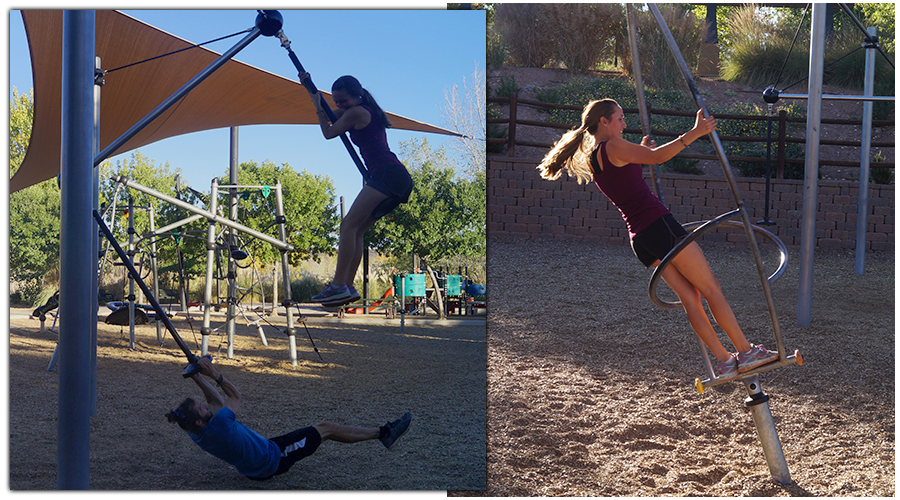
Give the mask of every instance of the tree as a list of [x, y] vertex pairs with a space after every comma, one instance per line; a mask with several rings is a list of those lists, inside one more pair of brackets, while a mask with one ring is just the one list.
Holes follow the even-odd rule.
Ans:
[[462, 90], [455, 84], [444, 92], [446, 102], [442, 115], [445, 122], [449, 124], [450, 128], [462, 134], [455, 142], [455, 149], [462, 158], [461, 164], [465, 165], [460, 173], [469, 178], [474, 178], [477, 172], [483, 172], [485, 168], [486, 122], [486, 98], [485, 75], [476, 65], [469, 83], [463, 78]]
[[[442, 260], [448, 260], [458, 256], [480, 256], [485, 254], [486, 244], [486, 175], [484, 171], [477, 172], [471, 180], [458, 177], [452, 164], [448, 161], [443, 146], [435, 152], [424, 137], [420, 143], [414, 139], [402, 142], [399, 156], [409, 170], [413, 179], [414, 187], [407, 204], [403, 204], [382, 219], [367, 232], [371, 246], [381, 253], [396, 255], [411, 254], [422, 258], [435, 286], [437, 281], [432, 267]], [[443, 317], [442, 297], [437, 293], [439, 315]]]
[[[34, 302], [44, 287], [58, 287], [60, 203], [60, 193], [55, 178], [13, 193], [9, 196], [9, 252], [10, 279], [21, 286], [21, 297], [28, 302]], [[20, 94], [13, 88], [13, 98], [10, 104], [10, 176], [16, 172], [24, 159], [30, 139], [33, 119], [33, 91], [26, 94]]]
[[[277, 166], [268, 160], [261, 164], [251, 161], [240, 164], [239, 172], [239, 185], [253, 185], [274, 187], [277, 179], [281, 184], [287, 241], [296, 248], [290, 254], [290, 264], [297, 264], [307, 259], [318, 260], [321, 254], [334, 254], [339, 221], [335, 204], [335, 189], [330, 179], [325, 176], [308, 174], [306, 170], [297, 173], [288, 163]], [[246, 191], [239, 199], [239, 222], [251, 228], [280, 239], [276, 222], [277, 208], [274, 190], [267, 192], [264, 188], [255, 192]], [[266, 263], [280, 262], [279, 251], [274, 247], [264, 242], [252, 243], [254, 259]], [[221, 198], [219, 202], [224, 209], [223, 214], [227, 214], [228, 198]], [[230, 183], [227, 174], [219, 183], [226, 184]], [[240, 235], [244, 241], [249, 241], [247, 235]]]

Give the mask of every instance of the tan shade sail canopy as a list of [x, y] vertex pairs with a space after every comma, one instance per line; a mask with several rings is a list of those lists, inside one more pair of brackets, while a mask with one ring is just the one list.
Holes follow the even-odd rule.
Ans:
[[[110, 155], [116, 155], [170, 137], [204, 130], [256, 124], [318, 124], [315, 110], [304, 87], [300, 83], [231, 59], [135, 136]], [[34, 114], [31, 139], [23, 163], [10, 181], [10, 193], [54, 177], [60, 172], [62, 55], [63, 10], [22, 10], [32, 63], [34, 88]], [[101, 91], [100, 146], [101, 152], [218, 57], [219, 53], [200, 47], [108, 73]], [[117, 11], [95, 11], [96, 52], [104, 69], [118, 68], [195, 45]], [[451, 131], [389, 113], [395, 129], [454, 135]], [[323, 92], [332, 107], [330, 94]]]

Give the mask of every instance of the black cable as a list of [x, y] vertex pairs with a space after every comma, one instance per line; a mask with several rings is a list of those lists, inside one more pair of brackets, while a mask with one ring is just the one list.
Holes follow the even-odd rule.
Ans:
[[807, 5], [803, 12], [793, 39], [789, 49], [789, 51], [785, 58], [781, 68], [775, 82], [772, 86], [772, 88], [776, 88], [785, 68], [793, 49], [800, 32], [802, 28], [805, 17], [810, 7], [810, 4]]
[[106, 74], [133, 66], [176, 54], [191, 49], [201, 47], [201, 46], [219, 41], [252, 31], [253, 27], [245, 30], [229, 35], [198, 44], [171, 52], [129, 64], [105, 71]]

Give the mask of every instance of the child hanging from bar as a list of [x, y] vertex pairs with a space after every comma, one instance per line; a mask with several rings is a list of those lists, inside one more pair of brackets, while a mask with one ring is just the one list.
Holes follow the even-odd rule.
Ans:
[[[325, 139], [332, 139], [346, 132], [359, 150], [368, 171], [369, 178], [341, 222], [337, 263], [333, 280], [322, 292], [312, 297], [313, 301], [332, 307], [343, 305], [357, 300], [361, 297], [353, 286], [353, 280], [361, 261], [364, 248], [364, 232], [379, 219], [394, 210], [399, 204], [407, 202], [413, 187], [412, 179], [405, 167], [390, 149], [387, 142], [386, 129], [392, 126], [386, 115], [368, 91], [352, 76], [346, 75], [336, 80], [332, 86], [332, 97], [337, 109], [333, 111], [337, 120], [331, 124], [322, 106], [320, 93], [310, 91], [310, 96], [316, 108], [318, 120]], [[301, 82], [309, 79], [309, 73], [300, 73]]]
[[[669, 160], [695, 140], [715, 130], [716, 122], [712, 116], [706, 118], [698, 111], [694, 127], [671, 142], [659, 147], [646, 136], [639, 145], [626, 141], [622, 136], [626, 126], [622, 108], [612, 98], [589, 102], [583, 110], [581, 127], [565, 133], [537, 167], [543, 178], [554, 180], [565, 170], [579, 182], [592, 180], [619, 210], [628, 227], [634, 253], [646, 267], [656, 266], [688, 233], [650, 190], [643, 178], [642, 164], [659, 164]], [[766, 350], [763, 346], [749, 344], [698, 244], [693, 241], [677, 255], [661, 276], [679, 297], [692, 328], [717, 359], [717, 376], [730, 376], [776, 360], [779, 353]], [[715, 320], [725, 332], [738, 352], [733, 354], [726, 350], [717, 337], [703, 306], [702, 299], [706, 299]]]

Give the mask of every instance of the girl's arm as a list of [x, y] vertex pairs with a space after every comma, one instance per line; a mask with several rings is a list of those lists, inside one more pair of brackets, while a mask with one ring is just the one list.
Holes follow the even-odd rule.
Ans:
[[[367, 111], [358, 106], [353, 107], [347, 110], [339, 109], [334, 111], [336, 121], [331, 123], [322, 105], [322, 96], [318, 91], [312, 92], [307, 88], [311, 99], [316, 109], [317, 118], [323, 134], [326, 139], [331, 139], [339, 136], [358, 126], [364, 127], [371, 118]], [[303, 73], [299, 75], [301, 81], [309, 78], [309, 73]]]
[[630, 163], [645, 164], [659, 164], [669, 160], [697, 139], [712, 132], [716, 127], [715, 119], [711, 116], [704, 118], [702, 114], [702, 110], [698, 110], [694, 128], [670, 142], [658, 147], [649, 147], [644, 144], [635, 144], [620, 138], [614, 138], [609, 140], [606, 147], [607, 155], [611, 163], [616, 166], [624, 166]]

